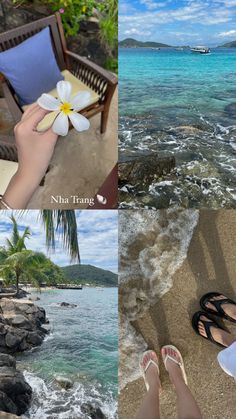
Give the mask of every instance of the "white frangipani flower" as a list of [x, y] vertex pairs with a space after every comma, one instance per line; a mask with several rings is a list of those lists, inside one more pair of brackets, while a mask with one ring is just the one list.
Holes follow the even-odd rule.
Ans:
[[53, 123], [52, 128], [53, 132], [59, 135], [64, 136], [68, 135], [69, 125], [68, 117], [76, 130], [80, 132], [89, 129], [90, 123], [88, 119], [77, 112], [89, 105], [91, 94], [87, 91], [80, 91], [74, 96], [71, 95], [72, 91], [72, 86], [70, 82], [66, 81], [59, 81], [57, 84], [57, 89], [58, 99], [48, 94], [42, 94], [40, 98], [37, 101], [38, 105], [44, 109], [51, 111], [56, 113], [56, 117]]

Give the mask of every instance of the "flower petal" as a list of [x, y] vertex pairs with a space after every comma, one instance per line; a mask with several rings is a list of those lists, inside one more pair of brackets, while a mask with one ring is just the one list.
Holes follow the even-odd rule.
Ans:
[[76, 130], [80, 132], [83, 131], [88, 130], [90, 126], [90, 123], [88, 119], [81, 115], [77, 113], [73, 112], [72, 112], [68, 115], [71, 121], [71, 122]]
[[53, 132], [57, 134], [62, 136], [66, 136], [68, 133], [69, 127], [69, 123], [68, 118], [65, 114], [61, 113], [60, 113], [55, 120], [52, 126], [52, 128]]
[[91, 97], [91, 93], [87, 91], [81, 91], [76, 94], [76, 96], [74, 96], [70, 102], [71, 103], [74, 110], [76, 111], [80, 110], [84, 108], [89, 104]]
[[59, 100], [48, 94], [45, 94], [45, 93], [41, 95], [37, 101], [38, 105], [42, 108], [46, 110], [52, 111], [56, 111], [59, 110], [60, 103]]
[[70, 82], [62, 80], [57, 83], [57, 90], [58, 96], [62, 103], [67, 102], [69, 102], [71, 94], [72, 88], [72, 86]]

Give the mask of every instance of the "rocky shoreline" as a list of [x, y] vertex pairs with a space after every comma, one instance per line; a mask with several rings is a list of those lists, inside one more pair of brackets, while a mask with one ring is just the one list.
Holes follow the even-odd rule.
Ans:
[[22, 415], [28, 408], [31, 400], [32, 390], [30, 386], [26, 381], [22, 373], [16, 369], [16, 360], [12, 355], [32, 348], [42, 344], [45, 336], [49, 331], [41, 325], [48, 323], [44, 309], [35, 305], [32, 301], [23, 299], [16, 299], [2, 298], [0, 301], [0, 412], [1, 418], [1, 411], [15, 415]]

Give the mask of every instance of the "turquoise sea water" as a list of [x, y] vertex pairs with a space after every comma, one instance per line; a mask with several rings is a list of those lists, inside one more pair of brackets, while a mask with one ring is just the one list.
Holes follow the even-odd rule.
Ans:
[[[152, 197], [152, 205], [160, 207], [175, 205], [209, 207], [234, 207], [236, 203], [236, 158], [236, 49], [213, 49], [211, 53], [206, 55], [194, 54], [188, 50], [178, 51], [171, 49], [156, 50], [140, 49], [119, 49], [119, 76], [120, 82], [119, 101], [120, 123], [120, 160], [124, 160], [133, 156], [157, 152], [162, 156], [175, 155], [177, 168], [175, 177], [159, 184], [150, 184], [149, 193]], [[135, 204], [142, 206], [142, 195], [136, 196], [133, 190]]]
[[[100, 407], [108, 419], [116, 418], [117, 381], [118, 367], [118, 348], [117, 289], [113, 288], [85, 288], [81, 290], [57, 290], [43, 291], [37, 304], [45, 308], [50, 323], [51, 333], [45, 340], [42, 346], [18, 357], [19, 368], [24, 371], [25, 376], [34, 390], [34, 396], [31, 408], [24, 418], [38, 419], [89, 418], [83, 414], [80, 408], [83, 403], [90, 403]], [[58, 375], [68, 377], [74, 381], [74, 386], [69, 391], [62, 390], [56, 383], [54, 377]], [[63, 301], [79, 305], [74, 308], [65, 308], [58, 305]]]

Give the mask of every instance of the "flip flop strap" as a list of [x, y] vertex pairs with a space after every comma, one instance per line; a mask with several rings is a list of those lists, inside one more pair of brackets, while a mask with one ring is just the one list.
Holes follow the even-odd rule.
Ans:
[[166, 362], [168, 359], [172, 361], [176, 364], [181, 368], [182, 364], [175, 359], [169, 355], [167, 354], [164, 361], [165, 368], [167, 369], [166, 366]]
[[222, 307], [222, 304], [231, 303], [229, 304], [233, 303], [234, 304], [232, 301], [227, 298], [219, 300], [213, 300], [209, 299], [208, 302], [215, 306], [216, 310], [217, 308], [218, 313], [220, 313], [222, 315], [226, 315], [226, 314]]
[[200, 320], [204, 325], [205, 329], [208, 339], [214, 342], [215, 342], [215, 341], [211, 333], [211, 332], [210, 328], [213, 327], [218, 328], [223, 330], [217, 323], [209, 321], [204, 320]]
[[144, 367], [144, 372], [145, 374], [152, 363], [157, 369], [159, 375], [159, 367], [157, 363], [151, 359], [150, 359], [147, 364], [145, 368]]

